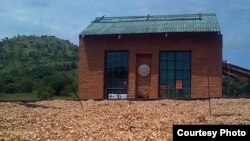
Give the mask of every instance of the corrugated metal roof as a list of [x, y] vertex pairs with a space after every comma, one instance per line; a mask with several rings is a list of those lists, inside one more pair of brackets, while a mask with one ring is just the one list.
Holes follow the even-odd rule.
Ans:
[[119, 17], [98, 17], [93, 21], [91, 23], [80, 35], [96, 35], [119, 34], [126, 34], [149, 33], [158, 33], [181, 32], [220, 32], [220, 30], [216, 15], [217, 14], [195, 14], [175, 15], [171, 15], [149, 16], [141, 16]]

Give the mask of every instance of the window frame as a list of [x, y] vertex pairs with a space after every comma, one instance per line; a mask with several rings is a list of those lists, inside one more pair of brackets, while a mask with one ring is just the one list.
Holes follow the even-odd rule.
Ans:
[[103, 95], [104, 99], [108, 99], [107, 86], [106, 82], [107, 82], [108, 79], [106, 75], [108, 74], [106, 74], [107, 72], [107, 57], [108, 53], [119, 53], [117, 52], [123, 53], [127, 53], [127, 76], [124, 78], [127, 80], [127, 84], [125, 90], [128, 95], [129, 79], [129, 51], [127, 50], [105, 50], [104, 57], [104, 64], [103, 77], [104, 75], [103, 84]]
[[[173, 61], [174, 63], [174, 70], [169, 70], [167, 65], [167, 68], [168, 69], [164, 70], [167, 74], [168, 71], [174, 71], [174, 89], [172, 90], [176, 91], [174, 93], [175, 96], [173, 97], [169, 96], [171, 95], [169, 92], [169, 94], [166, 98], [174, 99], [181, 98], [185, 98], [183, 97], [177, 97], [176, 95], [177, 93], [176, 84], [175, 84], [177, 80], [182, 80], [184, 84], [185, 80], [186, 81], [189, 80], [189, 93], [187, 97], [187, 99], [190, 99], [192, 94], [191, 93], [192, 83], [191, 85], [192, 77], [192, 51], [188, 50], [164, 50], [166, 51], [162, 50], [164, 51], [159, 51], [159, 56], [158, 77], [158, 95], [159, 99], [165, 99], [165, 97], [162, 97], [161, 95], [161, 91], [164, 91], [164, 89], [161, 89], [161, 80], [165, 80], [166, 79], [167, 83], [166, 81], [167, 84], [170, 79], [168, 77], [164, 78], [161, 78], [161, 72], [163, 72], [164, 71], [160, 69], [163, 68], [165, 68], [160, 65], [165, 63], [167, 64], [169, 63], [167, 62]], [[187, 60], [185, 60], [184, 55], [182, 55], [182, 59], [178, 59], [177, 61], [177, 53], [185, 53], [183, 52], [188, 52], [189, 54], [188, 58], [189, 60], [189, 69], [184, 69], [184, 62], [187, 62]], [[167, 56], [165, 56], [161, 61], [161, 57], [162, 53], [173, 53], [174, 55], [174, 60], [169, 60], [168, 54]], [[180, 61], [181, 60], [182, 65], [182, 69], [180, 70], [177, 69], [176, 62]], [[182, 79], [177, 79], [177, 71], [181, 71], [183, 76]], [[189, 79], [184, 79], [184, 73], [187, 71], [189, 71]], [[184, 90], [188, 88], [185, 88], [185, 87], [183, 83], [183, 87], [181, 90], [186, 91]], [[166, 84], [162, 86], [166, 86], [168, 85]], [[172, 88], [168, 89], [171, 90], [171, 89]], [[164, 63], [162, 63], [163, 61]]]

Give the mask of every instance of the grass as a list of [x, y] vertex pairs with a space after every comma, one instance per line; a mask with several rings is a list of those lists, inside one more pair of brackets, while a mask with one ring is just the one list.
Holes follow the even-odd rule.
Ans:
[[5, 100], [7, 101], [11, 100], [9, 101], [14, 100], [12, 101], [16, 100], [14, 101], [19, 100], [28, 100], [26, 101], [31, 100], [40, 100], [37, 95], [36, 93], [22, 93], [8, 94], [2, 94], [1, 92], [0, 96], [0, 100], [5, 101]]
[[[38, 100], [42, 100], [44, 99], [40, 99], [36, 93], [20, 93], [10, 94], [6, 94], [0, 93], [0, 101], [27, 101]], [[56, 99], [65, 100], [77, 100], [77, 97], [75, 95], [71, 94], [70, 96], [55, 96], [50, 99], [54, 100], [58, 100]]]
[[78, 100], [77, 96], [72, 94], [69, 96], [56, 96], [52, 97], [52, 100], [59, 100], [57, 99], [64, 100]]

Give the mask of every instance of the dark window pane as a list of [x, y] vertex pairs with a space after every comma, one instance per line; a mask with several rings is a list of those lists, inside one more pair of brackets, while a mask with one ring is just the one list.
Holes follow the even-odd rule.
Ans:
[[183, 89], [183, 96], [186, 98], [190, 98], [190, 89]]
[[175, 57], [174, 52], [169, 52], [168, 55], [168, 60], [175, 60]]
[[111, 92], [120, 93], [120, 92], [124, 93], [126, 88], [127, 84], [125, 86], [125, 82], [127, 82], [128, 76], [128, 53], [126, 52], [107, 52], [106, 55], [106, 68], [105, 73], [106, 71], [105, 77], [106, 75], [105, 82], [106, 90], [107, 94]]
[[[191, 78], [190, 74], [191, 68], [191, 53], [189, 52], [163, 52], [165, 53], [161, 53], [160, 68], [160, 94], [161, 98], [170, 97], [170, 98], [181, 97], [185, 98], [190, 97], [190, 85]], [[175, 87], [176, 84], [175, 84], [177, 80], [182, 80], [182, 89], [178, 89], [178, 91]], [[165, 60], [163, 62], [163, 55]], [[167, 63], [167, 68], [165, 67], [166, 65]], [[165, 91], [163, 91], [167, 89], [169, 90]], [[179, 84], [178, 87], [180, 87]]]
[[125, 78], [125, 71], [123, 69], [121, 72], [120, 70], [119, 77], [120, 78], [122, 79]]
[[190, 61], [191, 59], [190, 52], [184, 52], [183, 55], [183, 60]]
[[166, 85], [166, 81], [165, 80], [167, 79], [161, 78], [160, 79], [160, 85]]
[[161, 78], [160, 81], [160, 85], [167, 85], [167, 79]]
[[160, 62], [160, 70], [167, 70], [167, 62], [162, 62], [164, 61]]
[[124, 78], [127, 79], [128, 75], [128, 69], [126, 67], [126, 70], [124, 72]]
[[184, 82], [183, 86], [185, 89], [190, 88], [190, 79], [185, 79]]
[[183, 70], [190, 70], [190, 62], [188, 61], [183, 61]]
[[180, 90], [176, 90], [176, 97], [179, 98], [185, 98], [186, 97], [184, 93], [183, 89], [178, 89]]
[[173, 79], [169, 79], [167, 80], [168, 88], [173, 89], [175, 88], [175, 80]]
[[176, 55], [176, 60], [182, 60], [182, 54], [184, 53], [180, 52], [177, 52]]
[[167, 79], [167, 72], [165, 71], [160, 71], [160, 84], [166, 83]]
[[183, 79], [190, 79], [190, 71], [183, 71]]
[[167, 60], [167, 53], [160, 53], [160, 60]]
[[183, 78], [182, 71], [176, 71], [176, 80], [182, 80]]
[[176, 70], [183, 70], [182, 61], [176, 61]]
[[175, 94], [175, 89], [170, 89], [168, 90], [169, 94], [169, 97], [172, 98], [176, 97]]
[[168, 77], [167, 75], [168, 79], [174, 79], [174, 71], [167, 71], [167, 72]]
[[167, 90], [161, 89], [160, 92], [160, 97], [163, 98], [167, 98]]
[[112, 80], [108, 79], [106, 81], [106, 86], [107, 88], [111, 88], [112, 86]]
[[169, 61], [167, 62], [168, 70], [174, 70], [175, 64], [174, 66], [174, 61]]

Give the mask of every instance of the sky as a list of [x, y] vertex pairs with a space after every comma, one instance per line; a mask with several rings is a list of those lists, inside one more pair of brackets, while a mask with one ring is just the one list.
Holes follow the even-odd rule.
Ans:
[[221, 32], [223, 35], [223, 60], [226, 60], [230, 63], [250, 69], [250, 14], [250, 0], [0, 0], [0, 40], [6, 37], [11, 37], [19, 35], [51, 35], [65, 40], [69, 40], [73, 43], [77, 45], [79, 44], [79, 33], [89, 25], [91, 21], [93, 21], [95, 17], [99, 17], [104, 15], [109, 17], [114, 16], [131, 16], [154, 15], [183, 14], [212, 13], [216, 13], [220, 26]]

